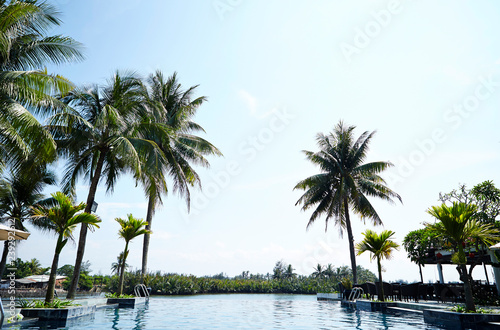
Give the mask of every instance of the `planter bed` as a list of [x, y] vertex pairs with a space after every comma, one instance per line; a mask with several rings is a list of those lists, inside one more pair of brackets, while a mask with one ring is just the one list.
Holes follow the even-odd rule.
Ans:
[[428, 323], [453, 327], [464, 328], [470, 328], [474, 329], [478, 327], [486, 326], [485, 325], [490, 322], [500, 322], [500, 314], [467, 313], [461, 313], [450, 311], [430, 309], [423, 311], [424, 317], [424, 321]]
[[136, 297], [134, 298], [108, 298], [107, 303], [108, 304], [118, 304], [119, 309], [120, 308], [133, 308], [137, 305], [145, 304], [147, 298], [143, 297]]
[[396, 307], [398, 303], [392, 302], [378, 302], [366, 300], [357, 300], [356, 303], [356, 307], [361, 310], [374, 311], [384, 311], [389, 307]]
[[96, 306], [95, 305], [91, 306], [73, 306], [65, 308], [31, 308], [21, 309], [21, 314], [26, 317], [33, 318], [37, 318], [41, 321], [66, 321], [66, 320], [83, 316], [94, 315], [96, 310]]

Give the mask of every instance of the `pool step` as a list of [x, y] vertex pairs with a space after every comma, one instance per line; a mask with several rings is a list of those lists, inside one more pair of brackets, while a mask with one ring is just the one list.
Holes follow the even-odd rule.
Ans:
[[421, 310], [410, 309], [406, 308], [396, 307], [387, 307], [388, 310], [396, 311], [407, 312], [415, 313], [419, 314], [423, 314], [423, 311]]

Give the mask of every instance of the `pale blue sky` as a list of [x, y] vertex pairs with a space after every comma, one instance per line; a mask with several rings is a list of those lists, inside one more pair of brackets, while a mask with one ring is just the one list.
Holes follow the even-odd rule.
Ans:
[[[350, 265], [347, 240], [339, 238], [338, 231], [333, 225], [326, 234], [322, 218], [306, 232], [305, 228], [310, 214], [294, 205], [301, 193], [291, 189], [298, 181], [319, 171], [305, 160], [301, 150], [316, 150], [315, 137], [317, 133], [330, 131], [340, 119], [357, 127], [356, 134], [376, 130], [368, 160], [392, 161], [396, 166], [385, 175], [391, 187], [402, 196], [404, 204], [391, 205], [378, 201], [373, 201], [387, 229], [394, 230], [399, 243], [410, 230], [421, 228], [421, 222], [433, 220], [424, 211], [436, 203], [439, 192], [448, 192], [462, 182], [472, 186], [485, 180], [493, 180], [500, 187], [498, 171], [500, 139], [496, 130], [499, 117], [497, 107], [500, 91], [499, 58], [500, 5], [492, 1], [459, 2], [451, 1], [370, 1], [351, 3], [336, 1], [272, 1], [256, 0], [142, 1], [136, 0], [104, 1], [55, 0], [65, 23], [56, 31], [71, 36], [85, 44], [87, 58], [84, 62], [51, 69], [78, 83], [103, 83], [117, 69], [128, 69], [146, 75], [160, 68], [166, 75], [176, 71], [184, 87], [199, 84], [198, 93], [209, 98], [195, 119], [207, 130], [206, 138], [220, 148], [225, 158], [211, 159], [211, 170], [199, 169], [205, 193], [193, 191], [192, 213], [187, 215], [184, 201], [170, 195], [154, 218], [149, 267], [153, 270], [201, 275], [223, 272], [233, 276], [247, 270], [253, 273], [271, 272], [276, 261], [282, 259], [296, 268], [298, 273], [310, 274], [315, 264]], [[118, 226], [113, 219], [130, 213], [145, 218], [146, 202], [141, 189], [129, 179], [123, 178], [112, 195], [106, 196], [101, 186], [96, 197], [103, 227], [89, 236], [85, 259], [91, 261], [94, 272], [109, 273], [110, 266], [124, 246], [117, 236]], [[55, 242], [52, 237], [33, 232], [32, 237], [20, 245], [19, 257], [37, 258], [49, 265]], [[407, 260], [403, 250], [384, 263], [386, 280], [418, 279], [418, 268]], [[140, 267], [142, 239], [132, 243], [129, 264]], [[74, 262], [76, 246], [68, 245], [59, 261], [61, 265]], [[357, 259], [359, 264], [375, 272], [377, 266], [365, 254]], [[362, 239], [363, 224], [353, 217], [355, 241]], [[438, 279], [435, 267], [425, 267], [425, 281]], [[445, 267], [445, 279], [458, 280], [454, 267]], [[85, 200], [87, 193], [84, 181], [79, 183], [78, 200]], [[482, 272], [475, 269], [474, 275], [481, 278]]]

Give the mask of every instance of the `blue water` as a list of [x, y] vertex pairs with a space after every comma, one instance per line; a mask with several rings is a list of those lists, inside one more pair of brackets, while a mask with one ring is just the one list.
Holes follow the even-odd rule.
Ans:
[[147, 305], [133, 309], [119, 309], [109, 308], [98, 310], [93, 317], [72, 321], [64, 326], [58, 327], [53, 325], [16, 327], [13, 329], [68, 329], [72, 330], [83, 329], [158, 329], [333, 329], [435, 329], [436, 327], [425, 324], [421, 314], [407, 313], [383, 314], [384, 313], [354, 310], [347, 307], [341, 307], [339, 302], [317, 301], [314, 295], [266, 295], [234, 294], [232, 295], [208, 295], [173, 297], [152, 297]]

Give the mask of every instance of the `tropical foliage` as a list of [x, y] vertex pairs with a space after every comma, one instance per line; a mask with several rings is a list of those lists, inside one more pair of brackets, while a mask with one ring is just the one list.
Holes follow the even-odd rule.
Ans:
[[377, 261], [377, 266], [379, 277], [378, 283], [380, 288], [380, 293], [379, 298], [382, 302], [385, 300], [383, 286], [381, 259], [390, 259], [394, 250], [399, 249], [399, 245], [390, 238], [396, 233], [390, 230], [385, 230], [378, 234], [371, 230], [366, 230], [363, 234], [364, 238], [361, 242], [356, 245], [357, 252], [358, 256], [365, 252], [370, 252], [371, 259]]
[[354, 283], [357, 283], [357, 278], [354, 241], [349, 210], [360, 216], [362, 220], [369, 219], [375, 225], [382, 225], [382, 220], [370, 202], [368, 198], [373, 197], [379, 198], [392, 203], [394, 198], [401, 200], [399, 195], [387, 187], [385, 182], [379, 174], [393, 165], [384, 161], [365, 163], [369, 145], [374, 133], [364, 132], [357, 140], [354, 136], [355, 126], [345, 126], [341, 120], [330, 134], [326, 135], [319, 133], [316, 139], [320, 150], [318, 152], [304, 151], [307, 159], [321, 169], [321, 173], [309, 177], [296, 184], [295, 188], [306, 191], [295, 204], [302, 204], [302, 210], [314, 209], [307, 226], [311, 225], [322, 215], [326, 216], [326, 229], [330, 219], [333, 218], [342, 235], [345, 229], [348, 235], [349, 247]]
[[472, 292], [472, 281], [471, 270], [468, 274], [466, 266], [467, 261], [464, 250], [466, 240], [472, 238], [491, 245], [500, 239], [500, 235], [499, 230], [489, 223], [478, 222], [475, 217], [477, 209], [476, 205], [467, 204], [459, 202], [454, 202], [452, 206], [448, 206], [445, 204], [431, 207], [427, 212], [438, 220], [435, 224], [427, 224], [427, 228], [436, 233], [436, 235], [451, 241], [456, 250], [451, 260], [456, 264], [460, 279], [464, 283], [464, 287], [466, 303], [466, 309], [469, 311], [475, 311], [475, 305]]
[[62, 250], [68, 241], [73, 239], [72, 233], [77, 224], [84, 223], [98, 228], [98, 224], [100, 220], [97, 216], [86, 213], [77, 213], [84, 209], [85, 205], [83, 202], [77, 205], [73, 205], [73, 200], [61, 192], [52, 193], [53, 202], [53, 206], [49, 207], [39, 205], [33, 208], [33, 213], [32, 217], [34, 222], [41, 221], [49, 224], [49, 229], [57, 234], [57, 241], [46, 293], [45, 303], [49, 304], [53, 301], [56, 278], [56, 273], [58, 266], [59, 257]]
[[[167, 194], [169, 189], [166, 181], [168, 177], [172, 182], [171, 191], [185, 198], [189, 209], [190, 203], [190, 188], [196, 185], [201, 188], [201, 180], [192, 165], [200, 165], [208, 168], [209, 163], [205, 156], [210, 155], [222, 155], [218, 149], [206, 140], [196, 135], [205, 132], [201, 126], [193, 121], [194, 116], [199, 108], [206, 100], [205, 96], [194, 97], [197, 85], [184, 90], [179, 82], [176, 73], [166, 78], [159, 70], [147, 78], [147, 87], [144, 91], [145, 109], [141, 122], [141, 128], [138, 132], [142, 138], [155, 142], [167, 161], [155, 163], [156, 159], [147, 155], [147, 161], [143, 163], [143, 171], [140, 179], [148, 200], [148, 208], [146, 217], [147, 225], [146, 229], [151, 230], [154, 213], [158, 205], [162, 204], [162, 194]], [[142, 266], [143, 275], [147, 272], [147, 260], [149, 248], [150, 236], [147, 232], [144, 236]]]
[[121, 295], [123, 292], [123, 285], [126, 263], [126, 259], [129, 253], [128, 246], [131, 240], [139, 236], [150, 232], [145, 227], [148, 223], [141, 219], [134, 218], [132, 214], [128, 214], [126, 219], [118, 218], [114, 219], [119, 223], [120, 227], [119, 233], [119, 237], [125, 240], [125, 247], [122, 253], [122, 262], [120, 266], [119, 284], [118, 295]]

